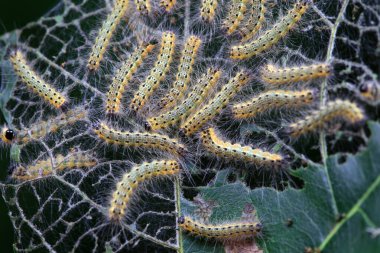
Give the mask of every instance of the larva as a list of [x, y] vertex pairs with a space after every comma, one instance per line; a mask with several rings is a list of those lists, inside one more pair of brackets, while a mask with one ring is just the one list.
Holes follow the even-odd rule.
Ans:
[[230, 52], [230, 58], [242, 60], [247, 59], [256, 55], [270, 48], [278, 42], [282, 38], [288, 34], [288, 33], [296, 24], [301, 18], [306, 11], [308, 7], [308, 0], [299, 0], [294, 6], [286, 15], [269, 30], [267, 30], [264, 34], [260, 36], [256, 39], [252, 41], [232, 46]]
[[290, 125], [290, 132], [293, 137], [297, 137], [305, 134], [309, 132], [312, 132], [325, 127], [329, 123], [336, 119], [341, 119], [353, 124], [360, 121], [364, 120], [365, 116], [363, 112], [356, 104], [351, 102], [347, 100], [343, 100], [337, 99], [337, 100], [329, 102], [318, 110], [310, 112], [304, 119], [301, 119], [291, 124]]
[[125, 14], [128, 8], [129, 2], [128, 0], [117, 0], [113, 9], [111, 13], [107, 17], [107, 18], [103, 23], [101, 27], [95, 40], [95, 44], [93, 45], [87, 65], [90, 70], [96, 70], [99, 68], [101, 60], [102, 60], [105, 52], [107, 48], [113, 34], [121, 20]]
[[217, 116], [221, 111], [245, 84], [247, 84], [249, 77], [247, 73], [243, 71], [240, 71], [232, 78], [229, 81], [208, 103], [193, 114], [183, 123], [182, 123], [180, 128], [182, 133], [188, 136], [196, 132], [200, 128], [207, 122]]
[[160, 6], [164, 8], [165, 8], [166, 12], [170, 12], [176, 3], [176, 0], [160, 0]]
[[155, 178], [167, 176], [179, 175], [180, 171], [180, 166], [178, 162], [174, 160], [159, 160], [161, 161], [146, 162], [135, 166], [128, 172], [124, 174], [122, 178], [117, 184], [116, 190], [113, 193], [111, 202], [109, 210], [109, 218], [114, 221], [120, 221], [125, 215], [131, 200], [135, 192], [139, 185], [154, 177]]
[[140, 12], [142, 14], [146, 15], [150, 13], [151, 11], [151, 5], [150, 0], [135, 0], [135, 4], [138, 12]]
[[319, 63], [321, 64], [302, 65], [304, 66], [285, 68], [278, 68], [271, 64], [265, 65], [261, 70], [261, 79], [268, 84], [277, 85], [292, 83], [293, 82], [306, 81], [318, 78], [325, 77], [329, 76], [330, 72], [330, 65], [325, 63]]
[[278, 109], [285, 108], [290, 108], [294, 109], [311, 104], [315, 98], [313, 90], [306, 89], [299, 91], [277, 90], [271, 90], [260, 94], [245, 102], [233, 105], [232, 110], [235, 118], [241, 119], [254, 117], [258, 114], [271, 110], [278, 108]]
[[225, 18], [223, 22], [223, 27], [228, 31], [226, 31], [228, 35], [229, 35], [236, 31], [236, 30], [240, 24], [244, 17], [247, 8], [246, 3], [247, 5], [247, 0], [232, 0], [231, 6], [226, 18]]
[[202, 20], [206, 22], [210, 22], [214, 21], [215, 16], [217, 7], [218, 7], [218, 0], [202, 0], [201, 2], [200, 15]]
[[65, 96], [52, 87], [52, 85], [46, 82], [41, 78], [39, 77], [37, 73], [33, 71], [29, 65], [28, 65], [25, 57], [21, 51], [17, 51], [11, 55], [10, 60], [17, 75], [31, 90], [37, 94], [47, 102], [56, 108], [60, 108], [67, 100]]
[[239, 144], [233, 144], [227, 141], [224, 141], [218, 137], [216, 133], [214, 128], [209, 128], [201, 132], [201, 138], [203, 146], [211, 153], [219, 157], [238, 160], [244, 162], [255, 164], [260, 164], [276, 166], [285, 161], [281, 155], [264, 151], [258, 148], [254, 149], [249, 146], [243, 146]]
[[239, 32], [242, 38], [241, 41], [244, 42], [249, 40], [253, 38], [253, 37], [260, 29], [265, 19], [265, 14], [266, 10], [265, 5], [266, 0], [251, 0], [250, 2], [249, 17], [247, 21], [243, 23], [239, 29]]
[[229, 240], [236, 241], [257, 236], [261, 233], [263, 227], [260, 222], [234, 222], [223, 224], [206, 224], [196, 221], [192, 218], [188, 216], [182, 216], [178, 218], [179, 226], [184, 230], [190, 233], [204, 238], [220, 240]]
[[182, 97], [187, 88], [193, 70], [193, 66], [197, 53], [202, 41], [199, 37], [193, 35], [188, 38], [182, 51], [182, 56], [180, 60], [180, 64], [179, 64], [175, 82], [174, 81], [173, 87], [169, 90], [168, 94], [161, 99], [160, 104], [160, 108], [169, 108], [178, 100]]
[[120, 111], [120, 107], [121, 99], [123, 95], [125, 89], [128, 85], [133, 75], [138, 69], [148, 55], [153, 49], [155, 45], [149, 44], [147, 45], [140, 45], [130, 56], [124, 63], [117, 72], [115, 77], [114, 77], [111, 85], [107, 94], [106, 111], [108, 113], [117, 113]]
[[380, 101], [380, 94], [379, 89], [380, 91], [380, 85], [378, 84], [374, 81], [366, 81], [366, 82], [361, 85], [360, 84], [359, 90], [362, 97], [371, 102], [376, 102]]
[[153, 68], [150, 72], [149, 76], [146, 78], [145, 82], [141, 84], [138, 90], [135, 94], [129, 107], [134, 111], [139, 111], [145, 104], [154, 91], [158, 88], [160, 82], [165, 78], [166, 74], [170, 68], [170, 65], [172, 61], [175, 47], [175, 34], [171, 32], [163, 32], [162, 37], [161, 46], [158, 58]]
[[195, 85], [190, 93], [184, 101], [180, 104], [167, 112], [160, 115], [156, 117], [152, 117], [147, 120], [147, 128], [155, 130], [162, 129], [174, 124], [182, 119], [187, 117], [198, 105], [200, 105], [207, 95], [210, 90], [215, 87], [221, 75], [221, 71], [209, 68], [205, 74], [198, 80], [196, 85]]
[[119, 131], [115, 129], [108, 127], [105, 123], [96, 124], [93, 128], [98, 137], [108, 143], [113, 144], [119, 145], [127, 147], [139, 147], [148, 148], [165, 151], [175, 155], [183, 155], [186, 149], [184, 145], [179, 142], [178, 140], [170, 138], [166, 135], [144, 132], [137, 132]]

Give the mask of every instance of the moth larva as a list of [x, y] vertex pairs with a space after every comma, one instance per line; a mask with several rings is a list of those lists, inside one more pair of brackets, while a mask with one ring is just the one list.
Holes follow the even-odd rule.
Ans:
[[175, 102], [182, 98], [183, 94], [186, 90], [193, 70], [193, 66], [197, 53], [202, 41], [199, 37], [193, 35], [188, 38], [182, 51], [182, 55], [178, 69], [175, 82], [174, 81], [173, 87], [169, 90], [168, 94], [163, 97], [160, 102], [159, 107], [162, 108], [170, 108]]
[[250, 11], [248, 20], [247, 21], [243, 23], [239, 29], [239, 32], [242, 38], [241, 41], [244, 42], [249, 40], [253, 38], [253, 37], [260, 29], [265, 19], [265, 10], [266, 12], [265, 4], [266, 0], [251, 0], [250, 7], [249, 11]]
[[307, 133], [312, 132], [325, 127], [329, 123], [336, 119], [341, 119], [346, 121], [352, 124], [359, 122], [365, 119], [365, 116], [363, 112], [356, 104], [351, 102], [347, 100], [343, 100], [337, 99], [337, 100], [329, 102], [318, 110], [313, 111], [309, 113], [304, 119], [301, 119], [291, 124], [290, 125], [290, 132], [293, 137], [297, 137]]
[[160, 115], [156, 117], [152, 117], [147, 120], [147, 128], [150, 128], [154, 130], [162, 129], [174, 124], [182, 119], [187, 117], [190, 113], [194, 111], [197, 106], [201, 104], [206, 97], [208, 93], [217, 83], [221, 75], [221, 71], [209, 68], [206, 74], [203, 74], [201, 78], [197, 82], [190, 93], [184, 101], [183, 101], [177, 106], [167, 112]]
[[151, 11], [151, 5], [150, 0], [135, 0], [135, 4], [138, 11], [139, 12], [142, 14], [146, 15], [150, 13]]
[[176, 3], [176, 0], [160, 0], [160, 6], [165, 8], [166, 12], [170, 12]]
[[181, 124], [181, 132], [188, 136], [194, 133], [199, 129], [207, 122], [211, 120], [221, 112], [221, 111], [237, 93], [241, 88], [243, 86], [248, 83], [249, 76], [246, 72], [240, 71], [232, 78], [229, 81], [207, 104], [198, 110], [188, 118], [185, 122]]
[[166, 135], [144, 132], [139, 132], [119, 131], [115, 129], [108, 127], [105, 123], [101, 123], [94, 126], [93, 129], [99, 138], [110, 144], [114, 144], [126, 147], [140, 147], [145, 148], [156, 149], [168, 152], [175, 155], [183, 155], [186, 150], [185, 146], [175, 139], [170, 138]]
[[278, 108], [278, 109], [285, 108], [290, 108], [294, 109], [311, 104], [314, 99], [314, 91], [309, 89], [299, 91], [277, 90], [272, 90], [259, 94], [248, 101], [241, 103], [233, 105], [232, 110], [235, 118], [242, 119], [247, 118], [254, 117], [258, 114], [271, 110]]
[[113, 9], [111, 13], [107, 17], [107, 18], [103, 23], [101, 27], [95, 40], [95, 43], [92, 48], [88, 62], [87, 67], [91, 70], [96, 70], [100, 67], [100, 62], [103, 58], [105, 52], [107, 48], [113, 34], [116, 29], [122, 18], [125, 14], [127, 10], [129, 1], [127, 0], [117, 0]]
[[232, 0], [231, 6], [228, 13], [227, 17], [224, 19], [223, 23], [223, 27], [227, 30], [227, 34], [232, 34], [237, 29], [244, 17], [247, 7], [246, 8], [247, 0]]
[[302, 65], [304, 66], [285, 68], [278, 68], [271, 64], [265, 65], [261, 70], [261, 78], [264, 82], [275, 85], [285, 84], [295, 82], [302, 81], [306, 81], [322, 77], [327, 77], [330, 73], [330, 65], [325, 63], [319, 63], [321, 64]]
[[203, 21], [207, 22], [211, 22], [214, 20], [216, 12], [216, 10], [218, 6], [218, 0], [202, 0], [201, 2], [200, 15]]
[[130, 56], [123, 64], [117, 72], [114, 78], [107, 94], [106, 111], [108, 113], [118, 113], [120, 109], [120, 105], [122, 96], [125, 89], [131, 80], [133, 75], [138, 69], [148, 55], [153, 49], [155, 45], [150, 44], [146, 45], [140, 45]]
[[204, 238], [222, 240], [230, 240], [235, 241], [253, 237], [259, 235], [262, 230], [262, 224], [258, 222], [234, 222], [222, 224], [206, 224], [196, 221], [188, 216], [182, 216], [178, 218], [179, 226], [184, 230], [190, 233]]
[[240, 161], [255, 164], [259, 164], [276, 166], [283, 162], [284, 162], [284, 158], [278, 154], [272, 153], [256, 148], [254, 149], [249, 146], [243, 146], [239, 144], [233, 144], [227, 141], [224, 141], [218, 137], [216, 133], [214, 128], [209, 128], [201, 132], [201, 138], [203, 146], [211, 153], [217, 156], [222, 158], [239, 160]]
[[122, 220], [126, 213], [131, 200], [135, 192], [139, 185], [152, 178], [156, 178], [160, 177], [167, 176], [179, 175], [180, 171], [180, 165], [174, 160], [162, 160], [160, 161], [155, 161], [148, 163], [143, 163], [135, 166], [128, 172], [124, 174], [122, 178], [117, 184], [116, 190], [113, 193], [111, 203], [109, 210], [109, 218], [114, 221], [118, 221]]
[[149, 75], [141, 85], [140, 85], [138, 90], [135, 94], [129, 107], [134, 111], [139, 111], [145, 104], [154, 91], [158, 88], [160, 82], [165, 78], [166, 74], [170, 68], [170, 65], [172, 61], [175, 47], [175, 34], [171, 32], [163, 32], [162, 37], [161, 46], [158, 58], [154, 66]]
[[28, 64], [25, 57], [21, 51], [17, 51], [11, 55], [10, 60], [17, 75], [23, 83], [47, 102], [56, 108], [60, 108], [67, 100], [63, 94], [59, 93], [56, 89], [52, 87], [52, 85], [46, 82], [34, 72]]
[[252, 41], [232, 46], [230, 52], [230, 58], [242, 60], [247, 59], [256, 55], [270, 48], [278, 42], [282, 38], [288, 34], [288, 33], [296, 24], [301, 18], [306, 11], [309, 5], [307, 0], [299, 0], [294, 6], [286, 15], [269, 30], [265, 31], [263, 35]]

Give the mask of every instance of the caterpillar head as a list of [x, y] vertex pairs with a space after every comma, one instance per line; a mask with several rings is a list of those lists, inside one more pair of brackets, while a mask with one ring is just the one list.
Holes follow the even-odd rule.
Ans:
[[16, 136], [16, 132], [12, 129], [10, 129], [6, 127], [5, 127], [2, 129], [1, 138], [4, 143], [10, 144], [13, 143], [14, 139], [15, 141]]

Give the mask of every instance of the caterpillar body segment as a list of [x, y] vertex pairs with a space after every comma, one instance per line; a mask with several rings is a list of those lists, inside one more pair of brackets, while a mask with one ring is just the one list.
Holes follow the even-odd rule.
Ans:
[[101, 27], [95, 40], [95, 44], [93, 45], [87, 65], [88, 69], [95, 71], [98, 69], [103, 58], [112, 36], [121, 20], [125, 14], [128, 8], [129, 4], [129, 0], [117, 0], [113, 9], [111, 13], [107, 17], [107, 18], [103, 23]]
[[136, 8], [138, 12], [144, 15], [149, 15], [147, 14], [151, 13], [152, 6], [151, 5], [150, 0], [134, 0], [135, 2]]
[[52, 85], [46, 82], [35, 72], [32, 69], [28, 64], [26, 59], [24, 55], [21, 51], [17, 51], [11, 55], [10, 60], [17, 75], [26, 86], [52, 106], [56, 108], [61, 108], [63, 104], [67, 101], [66, 97], [55, 89]]
[[310, 89], [306, 89], [300, 91], [278, 90], [271, 90], [260, 94], [245, 102], [233, 105], [232, 110], [235, 118], [241, 119], [250, 118], [254, 117], [261, 113], [275, 109], [283, 109], [281, 108], [294, 109], [299, 108], [303, 106], [310, 105], [313, 101], [315, 97], [315, 92]]
[[199, 37], [192, 35], [187, 39], [184, 47], [182, 51], [182, 55], [178, 69], [175, 82], [174, 81], [173, 87], [169, 90], [168, 94], [161, 99], [159, 107], [162, 108], [169, 108], [173, 106], [175, 102], [182, 98], [183, 94], [186, 90], [193, 70], [193, 65], [195, 61], [196, 56], [200, 46], [201, 46], [202, 41]]
[[227, 16], [224, 20], [223, 22], [223, 26], [226, 30], [226, 33], [229, 35], [236, 31], [243, 19], [246, 11], [247, 9], [247, 4], [248, 0], [232, 0], [231, 6]]
[[218, 6], [218, 0], [202, 0], [201, 3], [200, 13], [201, 19], [205, 22], [210, 22], [214, 21], [216, 13], [216, 10]]
[[364, 112], [356, 104], [346, 100], [336, 99], [338, 100], [328, 102], [325, 106], [323, 106], [318, 110], [310, 112], [308, 116], [295, 122], [290, 125], [290, 132], [292, 137], [298, 137], [307, 133], [316, 131], [323, 128], [330, 123], [335, 120], [340, 119], [352, 124], [357, 123], [365, 119]]
[[160, 0], [160, 6], [164, 8], [165, 8], [166, 13], [167, 12], [170, 12], [176, 4], [177, 0]]
[[287, 35], [288, 33], [296, 24], [301, 18], [308, 8], [309, 6], [308, 0], [299, 0], [294, 6], [285, 16], [270, 29], [266, 31], [262, 35], [255, 39], [251, 41], [235, 45], [231, 47], [230, 54], [230, 58], [238, 60], [242, 60], [250, 58], [257, 55], [266, 50], [277, 44], [279, 40]]
[[376, 103], [380, 101], [380, 85], [374, 81], [367, 81], [360, 85], [359, 89], [360, 95], [368, 101], [374, 103]]
[[160, 115], [156, 117], [152, 117], [147, 120], [148, 128], [154, 130], [163, 129], [174, 124], [179, 121], [185, 118], [191, 113], [204, 101], [207, 96], [208, 92], [215, 87], [221, 75], [221, 71], [219, 70], [209, 68], [205, 74], [198, 80], [196, 85], [195, 85], [190, 93], [185, 100], [175, 107], [167, 112]]
[[242, 37], [241, 41], [244, 42], [249, 40], [253, 38], [256, 33], [260, 30], [265, 19], [265, 14], [266, 10], [265, 5], [266, 0], [251, 0], [249, 5], [248, 7], [249, 13], [249, 17], [239, 28], [239, 33]]
[[162, 35], [161, 46], [158, 58], [150, 72], [149, 76], [145, 80], [139, 87], [138, 91], [135, 94], [129, 107], [134, 111], [139, 111], [145, 104], [152, 94], [158, 87], [160, 83], [165, 77], [170, 68], [171, 61], [172, 63], [175, 46], [175, 42], [176, 38], [174, 33], [170, 32], [164, 32]]
[[280, 164], [286, 162], [282, 155], [277, 154], [264, 151], [258, 148], [254, 149], [249, 146], [243, 146], [239, 144], [233, 144], [227, 141], [224, 141], [218, 137], [214, 128], [209, 128], [201, 132], [201, 139], [202, 143], [206, 150], [215, 155], [222, 158], [228, 159], [232, 159], [253, 164], [258, 165], [275, 166], [279, 166]]
[[131, 80], [133, 75], [136, 73], [140, 66], [148, 55], [153, 49], [155, 45], [149, 44], [147, 45], [141, 45], [137, 48], [135, 50], [130, 56], [123, 64], [117, 72], [116, 75], [113, 79], [112, 83], [109, 88], [107, 95], [106, 108], [106, 113], [119, 113], [121, 100], [125, 89], [128, 85]]
[[125, 216], [129, 206], [134, 194], [139, 186], [140, 185], [148, 180], [153, 178], [157, 178], [165, 176], [174, 176], [180, 174], [180, 166], [178, 162], [174, 160], [159, 160], [161, 161], [146, 162], [135, 166], [128, 172], [124, 174], [121, 180], [117, 184], [116, 189], [113, 193], [109, 210], [109, 218], [114, 221], [121, 221]]
[[186, 135], [189, 136], [196, 132], [207, 122], [211, 120], [219, 114], [227, 105], [232, 98], [239, 92], [242, 87], [248, 83], [249, 77], [247, 73], [243, 71], [239, 71], [234, 77], [230, 79], [228, 83], [205, 105], [192, 114], [186, 121], [181, 124], [181, 132]]

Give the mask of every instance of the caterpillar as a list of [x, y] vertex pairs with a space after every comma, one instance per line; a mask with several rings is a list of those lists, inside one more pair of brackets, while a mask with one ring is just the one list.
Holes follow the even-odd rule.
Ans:
[[156, 130], [165, 128], [174, 124], [182, 119], [187, 117], [206, 97], [209, 91], [214, 88], [218, 81], [221, 75], [221, 71], [219, 70], [209, 68], [205, 74], [198, 80], [196, 85], [195, 85], [190, 93], [184, 101], [180, 104], [167, 112], [160, 115], [156, 117], [152, 117], [147, 120], [146, 125], [148, 129]]
[[108, 127], [105, 123], [101, 122], [103, 123], [93, 125], [93, 130], [99, 138], [108, 143], [113, 144], [119, 145], [127, 147], [140, 147], [147, 148], [156, 149], [168, 152], [175, 155], [183, 155], [186, 150], [185, 146], [175, 139], [170, 138], [166, 135], [144, 132], [139, 132], [119, 131], [115, 129]]
[[235, 118], [241, 119], [254, 117], [258, 114], [274, 109], [278, 108], [280, 109], [285, 107], [295, 109], [312, 103], [315, 97], [314, 91], [310, 89], [306, 89], [299, 91], [277, 90], [271, 90], [260, 94], [254, 97], [249, 101], [233, 105], [232, 110]]
[[216, 12], [216, 10], [218, 6], [218, 0], [202, 0], [201, 2], [200, 15], [202, 20], [206, 22], [211, 22], [214, 20]]
[[261, 79], [268, 84], [277, 85], [285, 84], [295, 82], [312, 80], [313, 79], [329, 76], [330, 72], [330, 65], [325, 63], [321, 63], [319, 64], [303, 65], [298, 67], [282, 68], [278, 68], [271, 64], [264, 66], [261, 70]]
[[247, 5], [247, 0], [232, 0], [231, 6], [226, 18], [225, 18], [223, 22], [223, 27], [228, 31], [226, 31], [228, 35], [229, 35], [236, 31], [236, 30], [240, 24], [244, 17], [247, 8], [246, 3]]
[[86, 110], [78, 107], [70, 110], [65, 113], [53, 118], [37, 123], [32, 124], [30, 128], [20, 130], [12, 129], [5, 127], [2, 129], [1, 138], [4, 143], [10, 144], [15, 143], [20, 144], [24, 144], [36, 139], [42, 138], [43, 137], [50, 133], [54, 133], [59, 129], [67, 125], [70, 125], [80, 120], [85, 119], [87, 115]]
[[24, 55], [22, 52], [17, 50], [15, 53], [10, 56], [10, 60], [17, 75], [26, 85], [30, 89], [37, 94], [42, 98], [48, 103], [58, 109], [62, 107], [62, 106], [67, 100], [65, 96], [52, 87], [52, 85], [46, 82], [35, 72], [32, 69], [28, 64]]
[[96, 71], [99, 67], [112, 36], [115, 32], [116, 28], [125, 14], [128, 8], [129, 4], [129, 0], [117, 0], [113, 9], [111, 13], [107, 17], [107, 18], [103, 23], [101, 27], [95, 40], [95, 43], [92, 48], [88, 62], [87, 67], [91, 70]]
[[137, 48], [135, 50], [130, 56], [124, 63], [117, 72], [115, 77], [114, 77], [111, 85], [107, 94], [106, 111], [108, 113], [118, 113], [120, 110], [120, 105], [122, 96], [125, 89], [128, 85], [133, 75], [138, 69], [148, 55], [153, 49], [155, 45], [150, 44], [146, 45], [141, 45]]
[[186, 121], [181, 124], [180, 129], [181, 133], [185, 135], [189, 136], [194, 133], [200, 128], [207, 122], [217, 116], [221, 111], [245, 84], [247, 84], [249, 77], [247, 73], [243, 71], [240, 71], [232, 78], [229, 81], [208, 103], [190, 116]]
[[160, 0], [160, 6], [165, 8], [166, 12], [170, 12], [173, 8], [176, 3], [176, 0]]
[[151, 11], [151, 5], [150, 0], [135, 0], [135, 4], [138, 11], [139, 12], [142, 14], [146, 15], [150, 13]]
[[130, 107], [133, 111], [137, 111], [143, 107], [147, 101], [154, 91], [158, 88], [159, 84], [165, 77], [170, 68], [170, 65], [172, 61], [175, 47], [175, 34], [171, 32], [165, 32], [162, 34], [162, 38], [160, 52], [157, 60], [153, 68], [150, 72], [149, 76], [146, 78], [145, 82], [141, 84], [138, 90], [135, 94], [130, 105]]
[[124, 174], [122, 178], [117, 184], [116, 190], [113, 193], [109, 210], [109, 218], [114, 221], [120, 221], [124, 217], [126, 213], [131, 200], [135, 192], [139, 185], [143, 183], [152, 178], [156, 178], [160, 177], [167, 176], [179, 175], [180, 171], [180, 166], [178, 162], [174, 160], [162, 160], [158, 161], [146, 162], [132, 167], [130, 171]]
[[52, 175], [54, 170], [57, 172], [63, 171], [67, 169], [79, 168], [83, 167], [88, 168], [96, 165], [97, 161], [92, 155], [88, 155], [81, 153], [75, 152], [71, 152], [65, 157], [60, 154], [55, 157], [54, 158], [55, 167], [52, 166], [52, 162], [50, 158], [45, 160], [38, 161], [35, 165], [27, 167], [19, 166], [15, 169], [11, 178], [22, 181], [26, 181], [46, 177]]
[[254, 149], [249, 146], [243, 146], [239, 144], [233, 144], [227, 141], [224, 141], [218, 137], [216, 133], [214, 128], [209, 128], [201, 132], [201, 139], [202, 143], [206, 150], [215, 155], [222, 158], [239, 160], [240, 161], [255, 164], [259, 164], [275, 166], [280, 165], [280, 163], [284, 162], [284, 159], [281, 155], [264, 151], [258, 148]]
[[366, 81], [366, 82], [359, 86], [359, 91], [362, 97], [371, 102], [376, 102], [380, 101], [380, 94], [379, 89], [380, 91], [380, 85], [378, 84], [374, 81]]
[[257, 236], [261, 233], [263, 227], [260, 222], [234, 222], [223, 224], [207, 224], [199, 222], [188, 216], [180, 216], [178, 219], [178, 223], [181, 228], [187, 232], [202, 237], [210, 239], [223, 240], [229, 240], [236, 241]]
[[198, 37], [193, 35], [188, 38], [182, 51], [182, 56], [178, 67], [178, 71], [176, 76], [176, 80], [174, 83], [173, 88], [170, 89], [167, 95], [162, 98], [159, 105], [160, 108], [169, 108], [178, 100], [183, 96], [184, 91], [186, 91], [193, 69], [193, 65], [199, 48], [202, 42], [202, 40]]
[[235, 59], [242, 60], [250, 58], [270, 48], [278, 42], [282, 38], [288, 34], [288, 33], [296, 24], [301, 18], [308, 8], [308, 0], [299, 0], [294, 6], [279, 22], [275, 23], [273, 27], [269, 30], [265, 31], [263, 35], [252, 41], [247, 42], [232, 46], [230, 52], [230, 58]]
[[318, 110], [313, 111], [309, 113], [304, 119], [301, 119], [291, 124], [290, 125], [290, 131], [292, 137], [298, 137], [305, 134], [325, 127], [329, 123], [336, 119], [341, 119], [353, 124], [364, 120], [365, 116], [362, 110], [356, 104], [346, 100], [337, 99], [337, 100], [329, 102]]
[[244, 42], [249, 40], [253, 38], [253, 37], [260, 29], [265, 19], [265, 14], [266, 10], [265, 5], [266, 0], [251, 0], [250, 3], [250, 11], [248, 20], [245, 22], [243, 24], [239, 29], [239, 33], [242, 37], [241, 41]]

